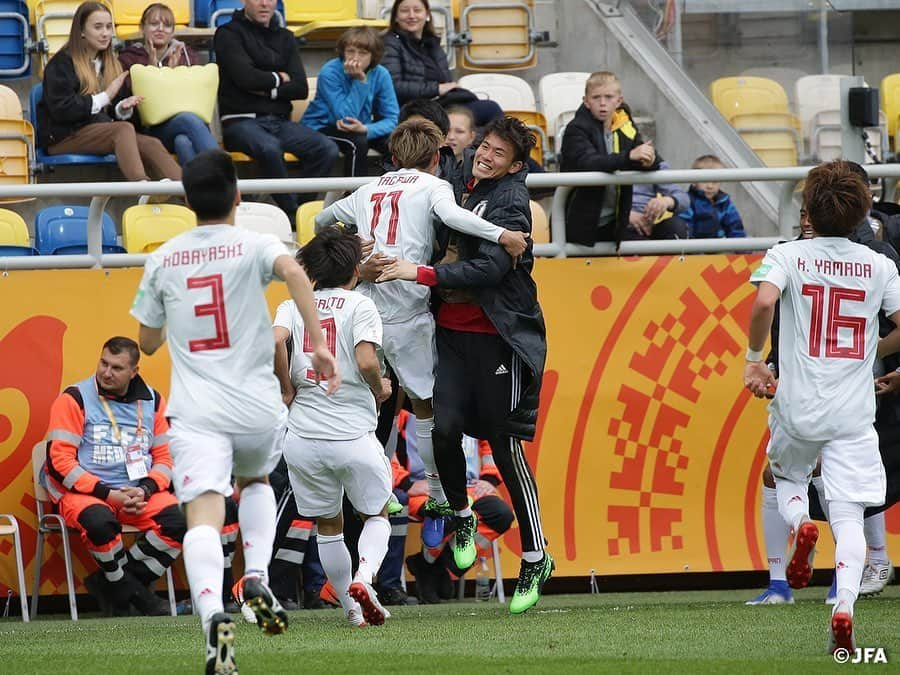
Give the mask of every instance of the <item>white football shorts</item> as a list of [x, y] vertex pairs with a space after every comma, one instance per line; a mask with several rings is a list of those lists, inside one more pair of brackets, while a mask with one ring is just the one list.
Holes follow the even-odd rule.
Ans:
[[420, 400], [432, 399], [434, 384], [434, 369], [436, 357], [435, 326], [433, 315], [428, 311], [414, 317], [408, 321], [400, 323], [384, 323], [383, 328], [382, 348], [385, 358], [396, 374], [400, 385], [410, 397]]
[[373, 431], [352, 440], [331, 440], [304, 438], [289, 430], [285, 434], [283, 451], [299, 513], [307, 517], [333, 517], [341, 512], [344, 491], [358, 513], [371, 516], [379, 514], [387, 503], [392, 491], [390, 464]]

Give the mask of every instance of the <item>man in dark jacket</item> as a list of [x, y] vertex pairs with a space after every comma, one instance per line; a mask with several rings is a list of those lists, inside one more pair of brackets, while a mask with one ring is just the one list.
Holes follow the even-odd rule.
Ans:
[[[613, 73], [603, 71], [591, 74], [586, 83], [583, 103], [565, 129], [561, 150], [561, 172], [641, 170], [656, 170], [660, 163], [651, 142], [642, 139], [624, 103], [619, 82]], [[566, 207], [566, 236], [568, 242], [590, 246], [599, 241], [620, 242], [628, 225], [633, 191], [630, 185], [575, 188], [572, 192]]]
[[[243, 152], [261, 164], [263, 178], [284, 178], [288, 176], [282, 153], [291, 152], [300, 160], [300, 178], [327, 176], [338, 156], [337, 145], [326, 136], [291, 120], [292, 101], [308, 98], [308, 84], [294, 35], [288, 30], [280, 27], [274, 15], [275, 0], [243, 0], [244, 9], [234, 13], [232, 21], [219, 27], [214, 36], [214, 47], [220, 75], [219, 94], [219, 112], [221, 116], [223, 140], [227, 150]], [[298, 204], [316, 198], [313, 193], [300, 195], [273, 194], [275, 201], [293, 221]]]
[[[546, 351], [545, 325], [531, 273], [534, 260], [530, 246], [517, 265], [501, 247], [464, 235], [444, 233], [445, 253], [442, 262], [432, 267], [419, 267], [401, 260], [388, 265], [379, 280], [406, 279], [436, 288], [440, 298], [436, 320], [437, 363], [434, 394], [435, 425], [432, 437], [442, 485], [455, 514], [454, 563], [463, 571], [474, 562], [476, 520], [468, 504], [461, 434], [489, 440], [496, 463], [509, 492], [520, 529], [523, 557], [510, 611], [521, 614], [537, 602], [543, 585], [555, 567], [551, 556], [545, 552], [536, 485], [520, 441], [534, 438]], [[530, 232], [531, 222], [525, 163], [535, 139], [525, 125], [514, 117], [497, 118], [486, 127], [484, 139], [465, 168], [464, 207], [501, 227]]]

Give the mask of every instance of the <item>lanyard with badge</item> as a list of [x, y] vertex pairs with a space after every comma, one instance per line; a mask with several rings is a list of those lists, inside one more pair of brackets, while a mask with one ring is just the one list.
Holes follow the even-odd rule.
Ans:
[[140, 443], [142, 435], [143, 406], [140, 400], [136, 401], [138, 413], [137, 429], [135, 436], [135, 442], [129, 445], [123, 445], [122, 434], [111, 408], [103, 396], [98, 392], [101, 404], [112, 426], [115, 439], [124, 448], [126, 468], [129, 480], [138, 480], [148, 476], [148, 471], [144, 459], [144, 455]]

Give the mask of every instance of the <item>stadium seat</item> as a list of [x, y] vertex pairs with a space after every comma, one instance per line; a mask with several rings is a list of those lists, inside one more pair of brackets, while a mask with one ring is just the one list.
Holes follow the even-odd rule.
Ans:
[[893, 142], [895, 151], [900, 150], [900, 144], [897, 140], [898, 127], [900, 129], [900, 73], [895, 73], [887, 76], [881, 80], [881, 94], [882, 108], [887, 116], [888, 133], [890, 138]]
[[532, 159], [542, 166], [551, 154], [548, 142], [547, 127], [546, 119], [542, 113], [531, 110], [505, 110], [504, 112], [509, 116], [517, 118], [526, 124], [534, 133], [537, 139], [537, 142], [532, 150], [530, 155]]
[[536, 35], [534, 29], [534, 0], [521, 0], [515, 3], [504, 0], [459, 0], [460, 42], [462, 46], [461, 66], [470, 70], [518, 70], [530, 68], [537, 63]]
[[[18, 94], [8, 87], [0, 86], [0, 185], [23, 185], [32, 182], [32, 170], [35, 163], [34, 131], [31, 123], [22, 119], [22, 109]], [[8, 203], [28, 201], [28, 198], [0, 198], [0, 203]]]
[[16, 212], [6, 209], [0, 209], [0, 256], [27, 256], [38, 255], [37, 251], [31, 244], [27, 225], [22, 217]]
[[715, 106], [730, 124], [736, 114], [774, 113], [791, 114], [785, 90], [775, 81], [758, 77], [726, 77], [715, 80], [710, 86], [710, 98]]
[[531, 239], [534, 244], [542, 244], [551, 242], [551, 236], [548, 217], [541, 204], [533, 200], [530, 200], [530, 206], [532, 218], [532, 226]]
[[460, 86], [473, 92], [480, 98], [494, 101], [505, 111], [509, 110], [536, 111], [535, 97], [530, 85], [523, 79], [517, 76], [500, 73], [480, 73], [465, 75], [458, 80]]
[[[822, 110], [816, 114], [812, 127], [812, 135], [810, 139], [810, 151], [818, 161], [827, 162], [843, 156], [841, 123], [841, 112], [837, 110]], [[881, 160], [888, 145], [887, 128], [887, 118], [884, 112], [880, 110], [879, 117], [881, 123], [879, 127], [870, 127], [865, 129], [875, 160], [867, 153], [864, 163], [871, 164]]]
[[309, 105], [315, 97], [317, 90], [317, 77], [308, 77], [308, 97], [304, 100], [293, 100], [292, 103], [291, 121], [299, 122]]
[[[47, 450], [47, 440], [42, 440], [33, 447], [32, 458], [33, 482], [37, 516], [36, 550], [34, 560], [34, 578], [31, 601], [31, 617], [37, 617], [40, 590], [41, 572], [43, 565], [43, 553], [44, 539], [51, 535], [59, 535], [63, 545], [63, 557], [71, 620], [78, 621], [78, 616], [76, 596], [74, 590], [74, 575], [69, 531], [62, 516], [55, 513], [48, 493], [42, 481], [42, 476]], [[165, 571], [171, 617], [177, 615], [173, 577], [170, 565]], [[141, 534], [139, 530], [130, 525], [123, 525], [121, 533], [124, 536]]]
[[174, 204], [146, 204], [132, 206], [125, 210], [122, 217], [122, 241], [128, 253], [150, 253], [171, 238], [196, 226], [197, 222], [195, 213], [186, 207]]
[[[125, 35], [139, 31], [141, 17], [148, 4], [147, 0], [110, 0], [113, 10], [113, 15], [117, 33]], [[191, 7], [190, 0], [166, 0], [165, 4], [173, 11], [176, 27], [181, 27], [189, 25], [191, 21]]]
[[0, 0], [0, 78], [16, 78], [29, 76], [31, 71], [31, 43], [28, 5], [22, 0]]
[[797, 80], [795, 84], [795, 92], [796, 108], [804, 137], [808, 139], [812, 138], [814, 121], [817, 115], [824, 111], [840, 111], [840, 81], [843, 75], [808, 75]]
[[[27, 595], [27, 589], [25, 585], [25, 580], [20, 531], [18, 521], [14, 515], [0, 513], [0, 537], [13, 536], [13, 548], [15, 557], [19, 599], [20, 600], [21, 614], [23, 622], [29, 622], [29, 617]], [[7, 605], [11, 602], [12, 597], [8, 597], [7, 601]], [[3, 519], [9, 524], [2, 524]]]
[[[116, 158], [114, 154], [102, 155], [76, 153], [52, 155], [47, 154], [45, 149], [35, 146], [35, 166], [37, 171], [47, 167], [84, 164], [116, 164]], [[29, 112], [32, 127], [37, 131], [37, 106], [42, 97], [43, 84], [39, 82], [30, 91], [30, 108]]]
[[281, 241], [288, 243], [294, 243], [294, 236], [288, 216], [279, 208], [273, 204], [243, 201], [237, 206], [235, 225], [241, 227], [261, 233], [273, 234]]
[[555, 150], [559, 152], [562, 129], [574, 115], [583, 102], [585, 84], [591, 73], [585, 72], [561, 72], [545, 75], [540, 79], [538, 89], [541, 110], [546, 118], [548, 135], [556, 141]]
[[[79, 0], [38, 0], [34, 6], [34, 12], [35, 32], [41, 57], [40, 62], [41, 66], [46, 65], [47, 61], [65, 44], [68, 39], [72, 21], [77, 7], [81, 4]], [[102, 4], [112, 8], [109, 0], [98, 0]]]
[[[243, 7], [241, 0], [196, 0], [194, 7], [194, 23], [198, 26], [210, 26], [217, 27], [230, 21], [233, 12]], [[276, 4], [276, 14], [280, 23], [284, 26], [284, 6], [282, 0], [278, 0]]]
[[[37, 213], [35, 223], [35, 246], [41, 255], [81, 254], [87, 253], [87, 225], [89, 208], [85, 206], [74, 206], [60, 205], [45, 208]], [[102, 220], [102, 253], [122, 253], [126, 250], [118, 245], [115, 224], [108, 214], [104, 212]]]
[[798, 162], [798, 154], [796, 142], [796, 135], [787, 130], [783, 131], [776, 131], [753, 127], [745, 129], [736, 129], [747, 144], [768, 167], [776, 167], [796, 166]]
[[296, 223], [297, 243], [302, 246], [309, 242], [315, 235], [315, 216], [324, 209], [324, 201], [311, 201], [300, 205], [297, 211], [295, 221]]

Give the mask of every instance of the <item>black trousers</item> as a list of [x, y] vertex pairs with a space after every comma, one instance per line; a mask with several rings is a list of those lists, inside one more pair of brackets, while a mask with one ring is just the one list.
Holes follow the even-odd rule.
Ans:
[[508, 490], [519, 525], [523, 551], [542, 551], [545, 543], [542, 530], [536, 483], [532, 472], [526, 460], [520, 440], [503, 433], [503, 422], [521, 398], [525, 366], [509, 345], [498, 335], [463, 332], [438, 327], [436, 331], [437, 363], [434, 394], [435, 426], [432, 434], [435, 457], [443, 488], [452, 507], [459, 511], [468, 505], [466, 486], [466, 464], [461, 442], [462, 433], [487, 440], [491, 446], [494, 459]]

